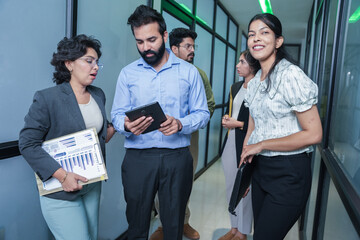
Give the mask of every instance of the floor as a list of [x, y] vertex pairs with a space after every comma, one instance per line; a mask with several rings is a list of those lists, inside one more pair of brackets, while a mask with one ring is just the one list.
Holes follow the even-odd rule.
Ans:
[[[200, 234], [200, 239], [207, 240], [216, 240], [230, 230], [230, 221], [227, 209], [228, 204], [226, 199], [225, 190], [225, 181], [221, 161], [218, 160], [204, 173], [194, 182], [192, 193], [190, 199], [190, 211], [191, 209], [190, 225], [196, 229]], [[297, 224], [295, 224], [286, 237], [285, 240], [298, 240]], [[150, 233], [154, 232], [157, 228], [159, 224], [159, 219], [155, 217], [152, 222], [151, 225]], [[248, 236], [248, 240], [252, 240], [252, 235]], [[185, 236], [182, 240], [188, 240]]]

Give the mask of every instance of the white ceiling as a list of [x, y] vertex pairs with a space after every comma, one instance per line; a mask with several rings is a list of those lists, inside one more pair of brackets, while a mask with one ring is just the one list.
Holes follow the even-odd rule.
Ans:
[[[283, 31], [283, 35], [285, 38], [285, 43], [296, 43], [300, 44], [305, 37], [307, 25], [311, 11], [314, 0], [272, 0], [271, 2], [272, 8], [274, 15], [278, 17], [282, 23]], [[261, 13], [261, 11], [258, 0], [220, 0], [220, 1], [231, 15], [235, 18], [240, 27], [246, 34], [249, 21], [255, 14]]]

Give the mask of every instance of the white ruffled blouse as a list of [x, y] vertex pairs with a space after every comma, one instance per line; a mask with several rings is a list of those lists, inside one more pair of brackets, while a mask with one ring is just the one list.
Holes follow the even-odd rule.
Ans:
[[[271, 83], [270, 90], [266, 91], [268, 80], [260, 81], [261, 71], [260, 69], [256, 75], [248, 84], [247, 93], [245, 97], [245, 106], [249, 107], [250, 112], [255, 124], [255, 128], [248, 141], [248, 144], [254, 144], [264, 140], [284, 137], [293, 134], [302, 130], [296, 116], [296, 112], [303, 112], [310, 109], [313, 105], [317, 103], [318, 91], [318, 87], [300, 68], [286, 60], [282, 59], [276, 66], [271, 76]], [[280, 152], [264, 150], [260, 154], [266, 156], [289, 155], [312, 151], [312, 146], [293, 151], [285, 152]]]

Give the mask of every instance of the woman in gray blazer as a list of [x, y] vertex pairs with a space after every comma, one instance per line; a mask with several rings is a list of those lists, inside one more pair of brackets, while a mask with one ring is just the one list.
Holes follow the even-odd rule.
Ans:
[[91, 85], [95, 79], [99, 70], [102, 66], [97, 62], [101, 55], [100, 49], [101, 45], [99, 41], [85, 35], [79, 35], [72, 38], [65, 38], [58, 43], [57, 52], [53, 54], [51, 63], [55, 68], [53, 81], [58, 85], [36, 92], [28, 113], [25, 117], [25, 124], [20, 133], [19, 142], [19, 147], [23, 156], [42, 181], [46, 181], [52, 177], [57, 178], [65, 190], [40, 197], [41, 210], [49, 227], [56, 239], [97, 239], [99, 203], [102, 183], [98, 182], [82, 186], [79, 181], [87, 183], [87, 179], [74, 173], [65, 171], [58, 162], [42, 149], [42, 142], [89, 128], [95, 127], [98, 134], [102, 152], [105, 160], [105, 142], [109, 140], [114, 133], [114, 128], [106, 121], [105, 104], [105, 95], [101, 89]]

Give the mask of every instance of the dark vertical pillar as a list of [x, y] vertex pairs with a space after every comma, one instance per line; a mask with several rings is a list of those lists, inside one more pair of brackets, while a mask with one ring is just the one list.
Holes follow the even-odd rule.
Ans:
[[76, 35], [77, 33], [77, 14], [78, 0], [67, 0], [66, 3], [66, 19], [65, 36], [69, 38]]

